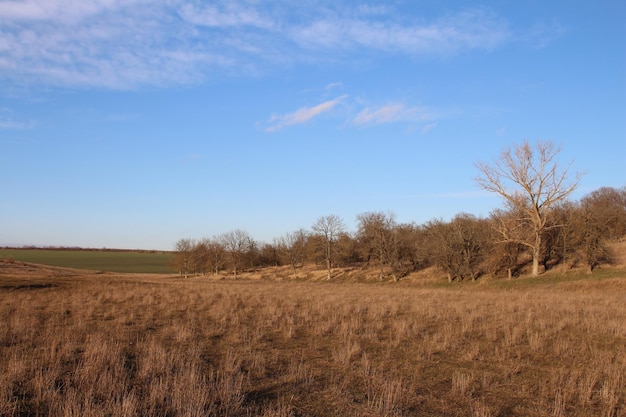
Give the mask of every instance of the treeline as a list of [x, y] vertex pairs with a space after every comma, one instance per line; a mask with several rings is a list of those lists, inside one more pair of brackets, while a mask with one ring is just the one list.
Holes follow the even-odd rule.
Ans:
[[6, 246], [0, 247], [0, 250], [25, 250], [58, 251], [87, 252], [113, 252], [117, 253], [121, 252], [128, 253], [130, 252], [135, 253], [164, 253], [164, 251], [149, 249], [130, 249], [108, 248], [89, 248], [74, 246], [45, 246], [29, 245], [19, 246], [20, 247], [12, 246]]
[[[175, 261], [181, 275], [216, 274], [230, 270], [235, 278], [240, 271], [249, 268], [289, 265], [294, 277], [298, 277], [298, 269], [307, 262], [323, 266], [331, 280], [333, 268], [355, 266], [376, 270], [380, 279], [398, 280], [410, 273], [435, 266], [446, 275], [449, 281], [470, 279], [475, 280], [484, 275], [513, 277], [523, 272], [532, 262], [536, 238], [530, 221], [520, 211], [520, 206], [509, 204], [506, 208], [495, 210], [487, 219], [462, 212], [450, 220], [434, 219], [423, 224], [397, 222], [393, 213], [368, 212], [357, 215], [357, 229], [353, 231], [346, 230], [342, 219], [335, 215], [321, 217], [308, 230], [300, 229], [274, 239], [272, 243], [259, 243], [243, 230], [234, 230], [214, 237], [197, 240], [181, 239], [175, 245], [176, 252]], [[541, 231], [540, 265], [544, 271], [560, 265], [566, 268], [585, 266], [589, 273], [599, 264], [610, 260], [608, 245], [626, 236], [626, 187], [620, 188], [603, 187], [586, 195], [579, 201], [563, 201], [551, 208]]]

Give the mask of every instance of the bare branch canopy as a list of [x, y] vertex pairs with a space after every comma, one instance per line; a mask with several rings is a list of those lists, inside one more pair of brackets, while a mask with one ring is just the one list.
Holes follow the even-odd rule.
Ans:
[[561, 168], [556, 158], [562, 149], [550, 141], [540, 141], [533, 147], [527, 140], [522, 143], [509, 147], [502, 151], [499, 159], [490, 164], [480, 162], [475, 165], [481, 174], [475, 179], [479, 187], [502, 197], [508, 205], [519, 211], [522, 215], [518, 221], [529, 225], [532, 229], [531, 238], [518, 243], [531, 247], [533, 258], [533, 275], [539, 275], [539, 259], [542, 243], [542, 234], [546, 228], [551, 211], [557, 204], [563, 202], [578, 186], [583, 173], [576, 173], [572, 179], [569, 174], [570, 163], [566, 168]]

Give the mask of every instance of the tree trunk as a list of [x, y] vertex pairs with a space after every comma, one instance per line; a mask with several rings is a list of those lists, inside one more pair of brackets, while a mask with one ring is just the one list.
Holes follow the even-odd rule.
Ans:
[[331, 262], [330, 258], [327, 258], [327, 280], [331, 280]]
[[533, 252], [533, 256], [532, 271], [532, 276], [538, 276], [539, 274], [539, 256], [534, 254], [534, 250]]
[[539, 276], [539, 268], [541, 252], [541, 237], [540, 232], [536, 232], [534, 248], [533, 246], [532, 250], [532, 276]]
[[327, 240], [326, 245], [326, 254], [327, 274], [327, 280], [331, 280], [332, 270], [332, 242], [329, 240]]

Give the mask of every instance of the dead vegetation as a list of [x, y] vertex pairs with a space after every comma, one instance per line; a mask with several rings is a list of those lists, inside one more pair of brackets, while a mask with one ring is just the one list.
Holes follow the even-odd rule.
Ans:
[[335, 282], [284, 282], [267, 279], [238, 281], [102, 274], [79, 274], [74, 271], [34, 271], [21, 274], [15, 265], [0, 270], [0, 416], [317, 416], [626, 416], [626, 274], [617, 273], [613, 278], [501, 288], [486, 282], [435, 287], [406, 281], [398, 284]]

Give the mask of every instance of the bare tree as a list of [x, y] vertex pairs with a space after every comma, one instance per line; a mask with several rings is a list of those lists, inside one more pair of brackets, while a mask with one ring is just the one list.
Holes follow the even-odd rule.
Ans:
[[230, 260], [233, 271], [234, 278], [236, 279], [238, 270], [242, 265], [243, 261], [250, 250], [255, 246], [253, 240], [248, 233], [239, 229], [224, 233], [219, 238]]
[[397, 281], [396, 268], [398, 261], [398, 243], [395, 231], [396, 226], [395, 217], [392, 213], [386, 214], [382, 212], [369, 212], [357, 215], [358, 225], [357, 237], [361, 246], [364, 251], [365, 258], [368, 263], [372, 258], [377, 261], [379, 268], [379, 279], [382, 281], [385, 275], [385, 267], [389, 270], [394, 281]]
[[200, 273], [204, 276], [206, 273], [206, 269], [209, 257], [208, 247], [205, 240], [203, 239], [193, 245], [191, 255], [191, 259], [193, 275], [195, 276]]
[[459, 213], [449, 223], [440, 219], [429, 221], [425, 227], [429, 236], [430, 256], [436, 265], [447, 273], [448, 281], [462, 280], [468, 277], [475, 281], [480, 273], [480, 264], [483, 259], [483, 248], [486, 244], [488, 237], [485, 231], [487, 229], [486, 221], [466, 213]]
[[531, 229], [530, 239], [522, 239], [519, 243], [529, 247], [532, 255], [532, 275], [538, 275], [542, 248], [542, 236], [549, 226], [548, 223], [553, 207], [564, 200], [577, 188], [582, 174], [577, 173], [571, 182], [568, 177], [568, 168], [560, 169], [555, 158], [561, 150], [550, 141], [538, 142], [535, 149], [527, 140], [522, 143], [506, 149], [501, 153], [500, 158], [491, 165], [480, 163], [475, 164], [481, 174], [476, 180], [477, 184], [483, 189], [498, 194], [510, 205], [519, 209], [521, 216], [518, 223], [528, 225]]
[[406, 273], [424, 268], [431, 264], [430, 253], [428, 246], [428, 241], [429, 237], [426, 228], [423, 226], [412, 223], [413, 224], [400, 224], [395, 227], [395, 233], [397, 237], [398, 245], [398, 259], [403, 269], [402, 273]]
[[427, 244], [428, 255], [431, 260], [437, 267], [446, 272], [448, 279], [448, 283], [461, 278], [459, 255], [461, 252], [451, 223], [446, 222], [442, 219], [433, 219], [425, 224], [424, 228], [428, 237]]
[[502, 269], [506, 269], [508, 278], [512, 279], [514, 273], [519, 266], [519, 258], [521, 253], [525, 247], [519, 243], [524, 240], [528, 240], [528, 233], [530, 229], [526, 224], [520, 222], [522, 216], [516, 208], [513, 207], [509, 210], [498, 209], [491, 213], [491, 226], [494, 233], [491, 246], [487, 255], [488, 262], [494, 273]]
[[327, 279], [330, 280], [332, 275], [333, 255], [333, 247], [344, 227], [342, 219], [335, 215], [330, 215], [326, 216], [320, 217], [312, 227], [313, 232], [321, 238], [324, 249], [324, 255], [327, 267]]
[[214, 238], [210, 239], [205, 238], [202, 241], [206, 249], [207, 255], [206, 263], [206, 267], [211, 270], [213, 274], [217, 275], [221, 269], [225, 268], [226, 262], [226, 253], [225, 249], [223, 245], [218, 238]]
[[179, 270], [180, 276], [187, 278], [189, 273], [192, 266], [193, 248], [194, 250], [195, 242], [191, 239], [179, 239], [175, 244], [175, 249], [176, 253], [175, 262]]
[[361, 262], [361, 257], [358, 248], [358, 242], [352, 233], [341, 231], [339, 234], [333, 247], [333, 265], [342, 265], [344, 266], [357, 264]]
[[297, 278], [296, 269], [298, 265], [303, 263], [306, 255], [307, 232], [302, 229], [300, 229], [294, 232], [289, 232], [275, 240], [275, 244], [278, 250], [280, 256], [285, 264], [289, 264], [292, 269], [294, 278]]
[[486, 245], [488, 239], [487, 226], [487, 221], [476, 217], [467, 213], [459, 213], [452, 219], [451, 224], [459, 249], [460, 266], [459, 270], [462, 278], [468, 276], [475, 282], [480, 272], [480, 264], [484, 256], [483, 250]]
[[593, 212], [601, 229], [603, 229], [604, 236], [609, 240], [615, 240], [623, 238], [626, 234], [626, 186], [619, 189], [608, 187], [602, 187], [588, 194], [581, 199], [581, 203], [584, 207]]

